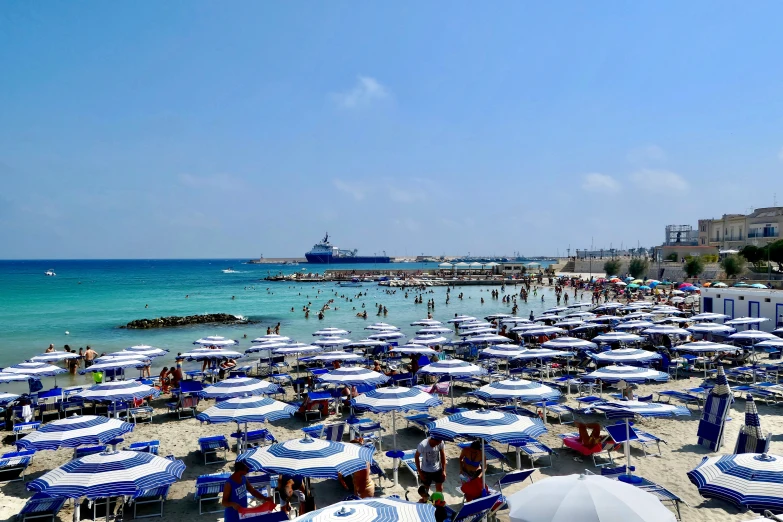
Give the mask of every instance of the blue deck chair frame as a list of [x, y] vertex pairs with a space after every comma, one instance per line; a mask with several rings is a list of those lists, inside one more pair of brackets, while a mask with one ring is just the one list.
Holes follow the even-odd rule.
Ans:
[[497, 503], [501, 502], [501, 493], [497, 493], [484, 497], [465, 503], [458, 512], [446, 506], [449, 522], [477, 522], [487, 516], [493, 509]]
[[43, 493], [38, 492], [29, 499], [19, 513], [16, 520], [22, 522], [33, 520], [40, 521], [49, 521], [54, 522], [59, 512], [67, 500], [61, 497], [52, 497]]
[[[222, 435], [217, 436], [203, 437], [198, 439], [199, 451], [203, 456], [205, 465], [224, 462], [227, 462], [227, 454], [229, 447], [226, 437]], [[223, 453], [223, 458], [218, 457], [218, 453], [222, 451]], [[213, 459], [209, 459], [210, 455], [214, 457]]]
[[[27, 467], [31, 464], [36, 450], [24, 450], [22, 451], [9, 452], [0, 456], [0, 484], [3, 484], [16, 481], [24, 481]], [[4, 478], [7, 476], [11, 478]]]
[[[199, 514], [210, 513], [217, 513], [223, 511], [223, 507], [221, 506], [219, 501], [222, 494], [223, 488], [226, 481], [232, 473], [225, 472], [221, 473], [202, 475], [197, 478], [195, 485], [196, 490], [193, 498], [199, 502]], [[217, 502], [219, 508], [208, 511], [204, 511], [204, 503]]]

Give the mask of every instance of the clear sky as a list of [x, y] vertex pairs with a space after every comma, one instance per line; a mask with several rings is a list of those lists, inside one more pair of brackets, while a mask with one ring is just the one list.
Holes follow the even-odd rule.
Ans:
[[726, 213], [783, 202], [783, 5], [779, 2], [471, 2], [461, 1], [331, 2], [1, 2], [0, 13], [0, 258], [100, 258], [301, 256], [328, 230], [339, 247], [391, 254], [564, 254], [567, 248], [599, 247], [660, 244], [666, 224], [690, 224]]

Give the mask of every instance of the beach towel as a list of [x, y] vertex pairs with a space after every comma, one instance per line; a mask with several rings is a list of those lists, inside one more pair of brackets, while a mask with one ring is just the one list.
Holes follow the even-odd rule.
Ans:
[[25, 423], [26, 422], [31, 422], [32, 418], [33, 418], [32, 409], [30, 405], [23, 405], [22, 408], [22, 417]]

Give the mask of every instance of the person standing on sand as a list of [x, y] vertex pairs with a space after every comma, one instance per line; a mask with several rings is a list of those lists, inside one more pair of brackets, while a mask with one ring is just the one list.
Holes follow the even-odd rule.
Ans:
[[234, 463], [234, 471], [225, 483], [223, 490], [223, 497], [221, 503], [224, 507], [224, 522], [239, 522], [242, 511], [247, 508], [247, 498], [249, 493], [257, 499], [265, 501], [267, 499], [259, 492], [247, 481], [246, 476], [249, 471], [247, 464], [242, 461]]
[[433, 482], [435, 482], [436, 491], [443, 492], [443, 484], [446, 479], [446, 465], [445, 446], [443, 442], [436, 437], [430, 436], [422, 441], [418, 446], [415, 455], [415, 461], [419, 476], [422, 483], [428, 490]]
[[88, 345], [85, 350], [84, 355], [85, 368], [88, 368], [92, 366], [94, 360], [97, 355], [97, 353]]

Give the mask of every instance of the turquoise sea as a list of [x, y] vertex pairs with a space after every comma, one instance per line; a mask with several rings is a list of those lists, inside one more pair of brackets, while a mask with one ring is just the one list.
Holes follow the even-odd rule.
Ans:
[[[260, 280], [268, 274], [300, 272], [303, 268], [320, 273], [327, 267], [323, 265], [251, 265], [239, 260], [65, 260], [61, 261], [0, 261], [0, 367], [18, 363], [44, 351], [50, 342], [60, 350], [66, 343], [76, 350], [89, 344], [99, 353], [116, 351], [132, 345], [147, 344], [171, 350], [171, 355], [153, 360], [154, 369], [172, 363], [175, 353], [190, 349], [194, 340], [207, 335], [219, 335], [240, 340], [240, 352], [251, 345], [250, 340], [266, 333], [267, 327], [281, 322], [281, 333], [302, 342], [312, 341], [312, 332], [322, 327], [337, 326], [351, 331], [350, 339], [358, 340], [370, 333], [363, 327], [380, 320], [399, 326], [410, 338], [418, 328], [409, 326], [410, 322], [427, 316], [426, 304], [413, 305], [414, 292], [398, 289], [392, 294], [376, 283], [364, 283], [361, 288], [340, 287], [333, 283], [296, 284]], [[499, 312], [510, 313], [510, 306], [490, 298], [491, 287], [464, 286], [453, 289], [450, 304], [445, 304], [446, 287], [435, 287], [423, 299], [435, 298], [435, 318], [444, 321], [458, 313], [480, 317]], [[166, 329], [130, 330], [117, 328], [134, 319], [219, 312], [245, 316], [259, 323], [239, 326], [210, 325]], [[547, 289], [544, 302], [538, 297], [520, 305], [519, 315], [525, 315], [555, 306], [554, 294]], [[384, 268], [417, 269], [433, 268], [434, 264], [384, 264]], [[322, 321], [316, 312], [328, 299], [337, 299]], [[85, 377], [58, 376], [58, 384], [87, 381]], [[387, 317], [376, 317], [376, 302], [385, 305], [389, 312]], [[339, 268], [372, 269], [378, 265], [344, 265]], [[301, 308], [311, 302], [310, 319], [305, 319]], [[365, 306], [369, 316], [366, 320], [355, 317]], [[49, 268], [58, 274], [50, 278], [43, 274]], [[237, 273], [224, 274], [222, 270], [232, 266]], [[515, 293], [514, 286], [507, 286], [506, 293]], [[13, 385], [5, 385], [1, 388], [12, 392]], [[465, 294], [462, 300], [456, 297], [461, 292]]]

